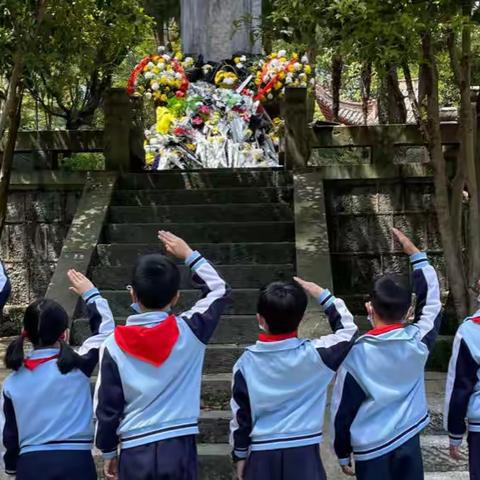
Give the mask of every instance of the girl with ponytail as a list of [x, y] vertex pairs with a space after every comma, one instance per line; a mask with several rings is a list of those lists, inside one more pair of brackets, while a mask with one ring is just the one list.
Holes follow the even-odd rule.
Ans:
[[[5, 366], [13, 371], [3, 383], [2, 403], [3, 427], [4, 459], [6, 474], [16, 475], [17, 480], [93, 480], [97, 478], [91, 450], [93, 441], [93, 411], [90, 378], [98, 362], [100, 346], [113, 331], [114, 327], [113, 317], [107, 302], [85, 276], [74, 270], [70, 270], [67, 275], [71, 285], [70, 290], [81, 296], [86, 303], [92, 334], [76, 353], [68, 343], [69, 331], [69, 318], [63, 307], [55, 301], [48, 299], [36, 300], [25, 311], [22, 334], [9, 345], [5, 358]], [[25, 355], [28, 341], [34, 348]]]

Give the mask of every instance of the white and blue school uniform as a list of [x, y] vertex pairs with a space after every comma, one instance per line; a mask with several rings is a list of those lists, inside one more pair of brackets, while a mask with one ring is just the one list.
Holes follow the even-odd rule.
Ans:
[[0, 262], [0, 313], [6, 304], [11, 293], [11, 283], [4, 265], [3, 262]]
[[91, 391], [90, 378], [98, 362], [100, 346], [114, 330], [114, 321], [107, 302], [94, 287], [82, 296], [86, 303], [89, 315], [92, 334], [78, 350], [81, 360], [80, 366], [65, 375], [60, 372], [57, 365], [57, 359], [60, 352], [59, 348], [34, 349], [27, 356], [23, 366], [17, 371], [10, 374], [4, 382], [2, 398], [4, 460], [6, 472], [15, 475], [18, 480], [46, 480], [54, 478], [82, 479], [87, 480], [97, 478], [91, 454], [94, 433], [93, 416], [93, 404]]
[[186, 261], [193, 274], [193, 280], [202, 289], [203, 297], [191, 309], [178, 316], [162, 311], [151, 311], [131, 316], [127, 319], [126, 326], [117, 328], [114, 336], [108, 339], [102, 350], [100, 372], [95, 394], [96, 434], [96, 444], [106, 459], [115, 457], [121, 451], [119, 467], [120, 479], [151, 478], [197, 479], [197, 463], [195, 437], [198, 433], [198, 419], [200, 412], [200, 389], [202, 370], [207, 343], [211, 338], [230, 299], [230, 289], [212, 266], [198, 252], [194, 252]]
[[380, 480], [407, 478], [411, 480], [424, 478], [418, 435], [430, 422], [425, 391], [424, 370], [430, 351], [438, 335], [441, 321], [441, 307], [438, 277], [434, 269], [428, 262], [426, 254], [418, 253], [411, 256], [413, 289], [416, 295], [415, 317], [413, 323], [406, 325], [401, 323], [373, 329], [357, 340], [338, 373], [332, 400], [332, 432], [334, 449], [342, 465], [349, 464], [352, 453], [355, 459], [357, 479]]
[[444, 425], [449, 434], [451, 444], [457, 446], [461, 445], [464, 436], [468, 429], [469, 458], [470, 474], [472, 479], [480, 478], [480, 309], [475, 314], [465, 320], [458, 329], [454, 340], [447, 378], [446, 389], [444, 419]]
[[334, 333], [314, 340], [300, 339], [295, 333], [284, 335], [271, 335], [261, 334], [256, 344], [247, 348], [235, 365], [233, 371], [232, 396], [231, 403], [232, 413], [230, 441], [234, 460], [247, 459], [245, 480], [259, 479], [266, 480], [324, 480], [325, 474], [320, 458], [319, 447], [321, 441], [328, 387], [353, 344], [358, 329], [343, 301], [335, 297], [326, 289], [319, 299]]

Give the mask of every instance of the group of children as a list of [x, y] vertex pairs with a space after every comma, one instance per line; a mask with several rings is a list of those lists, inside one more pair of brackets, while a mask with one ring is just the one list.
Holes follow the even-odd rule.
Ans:
[[[172, 312], [179, 299], [180, 273], [176, 263], [160, 253], [139, 257], [133, 269], [130, 291], [135, 314], [127, 318], [126, 325], [116, 327], [107, 302], [85, 276], [71, 269], [67, 275], [73, 291], [84, 299], [89, 316], [92, 334], [76, 352], [68, 345], [69, 319], [64, 309], [52, 299], [35, 300], [26, 310], [21, 335], [10, 344], [5, 355], [5, 366], [13, 371], [4, 382], [1, 405], [5, 471], [19, 480], [92, 480], [97, 478], [92, 452], [93, 444], [103, 453], [106, 480], [194, 480], [198, 478], [196, 442], [200, 404], [201, 376], [206, 347], [231, 299], [230, 288], [200, 252], [192, 251], [186, 242], [169, 232], [158, 232], [167, 253], [185, 262], [203, 295], [191, 309], [177, 316]], [[231, 436], [232, 452], [239, 480], [322, 480], [326, 478], [319, 451], [329, 386], [335, 380], [331, 409], [331, 429], [334, 449], [344, 473], [365, 480], [423, 480], [423, 469], [419, 435], [429, 421], [424, 378], [424, 367], [440, 328], [441, 312], [440, 292], [437, 274], [426, 258], [400, 230], [392, 231], [410, 258], [413, 270], [412, 284], [416, 299], [412, 312], [412, 291], [395, 276], [387, 275], [375, 281], [366, 309], [373, 328], [361, 337], [345, 302], [315, 284], [296, 277], [291, 282], [274, 282], [260, 291], [256, 316], [261, 332], [256, 343], [245, 351], [233, 368]], [[445, 423], [450, 436], [450, 455], [457, 460], [468, 422], [471, 479], [480, 479], [480, 310], [461, 325], [455, 339], [447, 383]], [[297, 331], [308, 304], [308, 293], [323, 307], [333, 333], [311, 341], [297, 337]], [[0, 272], [0, 303], [3, 307], [10, 293], [10, 283], [3, 267]], [[99, 362], [99, 371], [93, 401], [89, 381]], [[34, 348], [24, 354], [26, 339]]]

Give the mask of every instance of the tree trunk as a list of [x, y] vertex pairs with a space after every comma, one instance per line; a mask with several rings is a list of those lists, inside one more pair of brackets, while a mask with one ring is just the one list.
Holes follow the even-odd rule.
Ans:
[[468, 310], [467, 288], [465, 272], [461, 250], [461, 234], [454, 231], [451, 220], [449, 204], [449, 194], [448, 187], [449, 181], [446, 170], [446, 163], [443, 153], [441, 140], [438, 89], [438, 70], [430, 33], [425, 33], [422, 38], [422, 47], [423, 61], [425, 65], [425, 93], [427, 118], [424, 122], [423, 128], [426, 135], [427, 146], [433, 168], [435, 191], [435, 207], [450, 287], [457, 316], [459, 320], [464, 318]]
[[340, 94], [342, 77], [343, 61], [340, 55], [337, 54], [333, 56], [332, 61], [331, 70], [332, 68], [332, 104], [333, 120], [339, 122], [340, 100]]
[[425, 70], [425, 66], [422, 62], [419, 66], [419, 70], [418, 91], [418, 102], [420, 105], [424, 102], [426, 93], [425, 92], [425, 83], [426, 79], [425, 78], [426, 74]]
[[372, 70], [372, 65], [370, 61], [362, 66], [361, 77], [361, 86], [362, 104], [363, 122], [366, 126], [368, 122], [368, 110], [371, 92]]
[[399, 86], [397, 71], [397, 66], [389, 64], [385, 66], [385, 71], [380, 80], [378, 104], [379, 114], [379, 121], [381, 124], [396, 123], [405, 123], [407, 118], [407, 113], [404, 98]]
[[[469, 208], [468, 235], [468, 285], [473, 288], [480, 276], [480, 220], [478, 196], [477, 171], [475, 160], [475, 138], [473, 113], [473, 109], [471, 101], [471, 28], [470, 24], [464, 24], [462, 34], [462, 53], [460, 63], [462, 77], [460, 87], [461, 100], [460, 113], [460, 120], [462, 136], [463, 150], [463, 160], [465, 165], [466, 177], [466, 181], [470, 198]], [[473, 290], [469, 288], [470, 306], [470, 312], [476, 308], [476, 296]]]
[[6, 143], [4, 145], [4, 149], [2, 157], [2, 162], [0, 168], [0, 237], [3, 231], [6, 219], [7, 212], [8, 190], [9, 188], [17, 135], [21, 119], [21, 106], [23, 95], [23, 88], [21, 87], [15, 90], [14, 99], [11, 103], [8, 114], [9, 120], [9, 126]]

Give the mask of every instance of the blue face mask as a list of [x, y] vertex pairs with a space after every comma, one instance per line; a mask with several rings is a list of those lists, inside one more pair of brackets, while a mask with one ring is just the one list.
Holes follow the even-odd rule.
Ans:
[[141, 313], [141, 309], [139, 304], [137, 303], [132, 303], [130, 306], [130, 308], [136, 312], [137, 314]]

